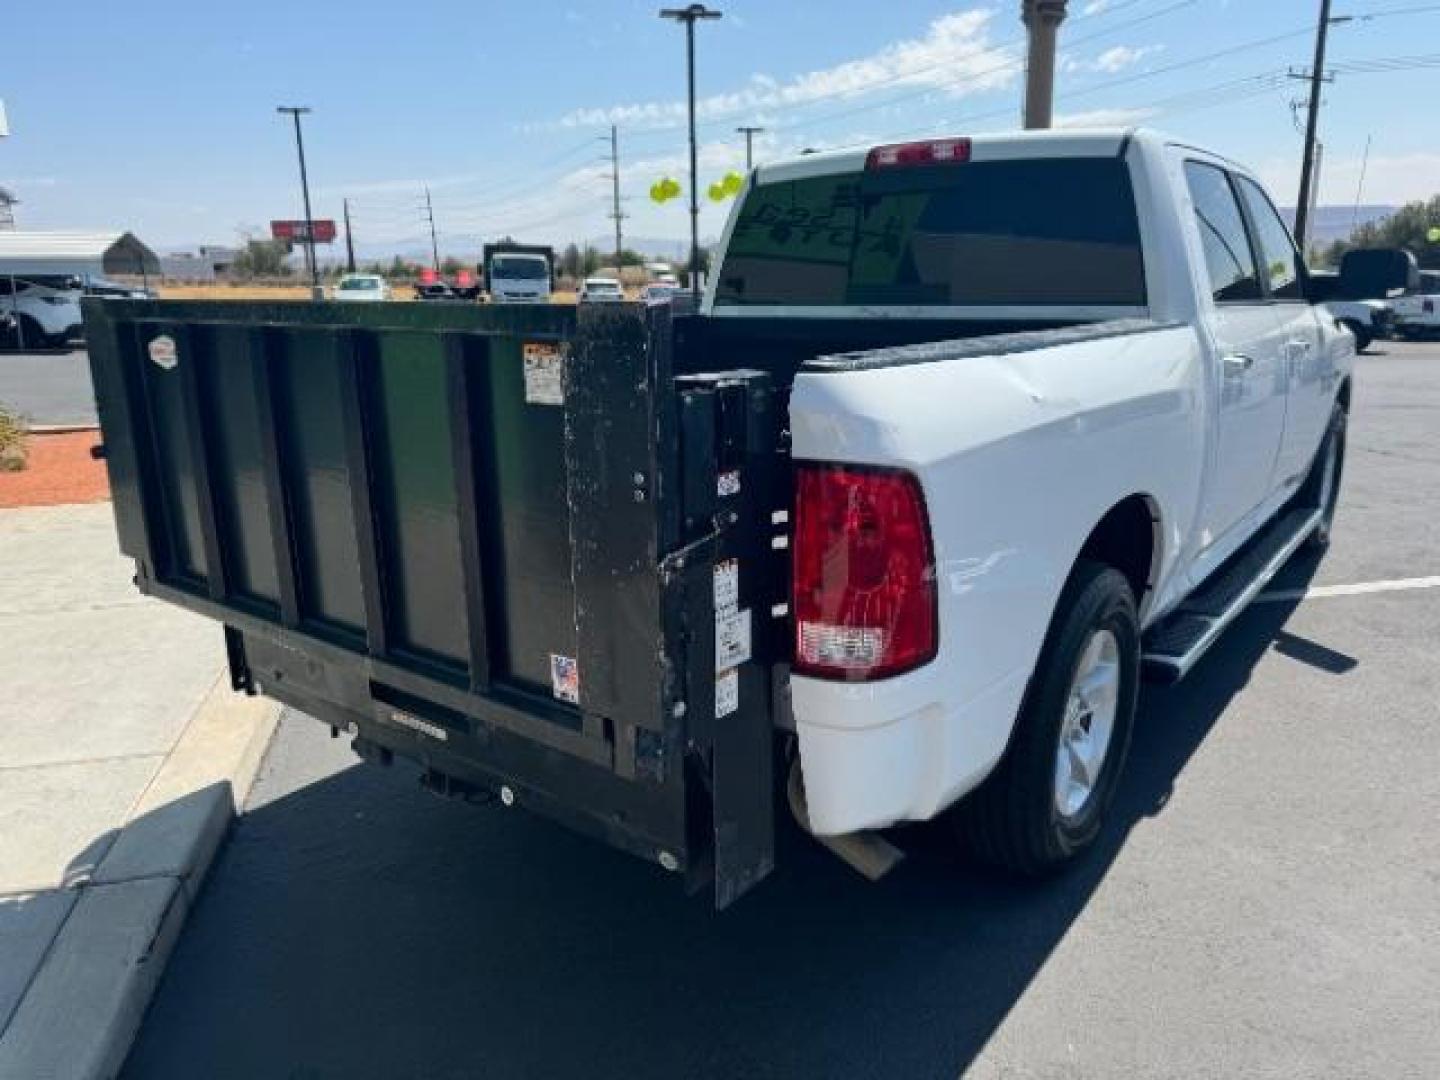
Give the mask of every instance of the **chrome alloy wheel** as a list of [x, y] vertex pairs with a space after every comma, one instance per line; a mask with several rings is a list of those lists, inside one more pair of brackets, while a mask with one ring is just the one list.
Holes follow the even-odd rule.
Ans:
[[1081, 654], [1066, 702], [1057, 747], [1054, 777], [1054, 802], [1057, 813], [1064, 820], [1074, 820], [1087, 809], [1105, 765], [1111, 742], [1119, 702], [1121, 678], [1120, 647], [1115, 635], [1110, 629], [1100, 628], [1094, 631]]

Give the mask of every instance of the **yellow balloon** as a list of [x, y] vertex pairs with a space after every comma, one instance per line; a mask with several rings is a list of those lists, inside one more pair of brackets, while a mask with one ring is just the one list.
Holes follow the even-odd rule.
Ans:
[[744, 183], [744, 179], [738, 172], [732, 171], [726, 174], [722, 179], [721, 184], [724, 190], [727, 195], [737, 195], [740, 191]]
[[1427, 230], [1427, 240], [1432, 243], [1440, 243], [1440, 226], [1433, 226]]
[[710, 185], [708, 189], [708, 195], [711, 200], [717, 202], [724, 201], [727, 197], [727, 193], [722, 182], [715, 182]]

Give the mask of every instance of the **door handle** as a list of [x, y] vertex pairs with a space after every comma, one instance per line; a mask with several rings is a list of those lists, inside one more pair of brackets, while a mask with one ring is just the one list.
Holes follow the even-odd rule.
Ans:
[[1240, 375], [1250, 369], [1254, 363], [1253, 357], [1242, 353], [1233, 353], [1224, 355], [1222, 362], [1225, 375]]

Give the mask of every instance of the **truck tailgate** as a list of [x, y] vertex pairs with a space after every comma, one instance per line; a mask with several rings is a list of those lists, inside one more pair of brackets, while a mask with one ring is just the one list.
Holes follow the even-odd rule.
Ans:
[[718, 904], [728, 903], [768, 872], [772, 859], [770, 667], [781, 650], [771, 611], [785, 580], [770, 541], [783, 468], [770, 378], [753, 370], [673, 377], [669, 308], [523, 306], [86, 302], [87, 336], [122, 551], [134, 558], [141, 590], [224, 622], [236, 688], [264, 692], [356, 734], [358, 750], [384, 761], [397, 752], [422, 764], [428, 785], [457, 794], [497, 793], [685, 874], [695, 888], [713, 880]]

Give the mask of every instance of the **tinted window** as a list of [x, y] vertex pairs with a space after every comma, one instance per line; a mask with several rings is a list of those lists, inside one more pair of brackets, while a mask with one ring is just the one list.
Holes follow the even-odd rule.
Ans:
[[1276, 298], [1297, 300], [1303, 298], [1299, 269], [1299, 255], [1289, 232], [1268, 197], [1258, 185], [1245, 177], [1236, 177], [1236, 181], [1251, 217], [1271, 295]]
[[1143, 264], [1136, 211], [1127, 167], [1117, 159], [1073, 159], [991, 162], [834, 175], [768, 184], [755, 188], [741, 207], [719, 277], [718, 305], [1145, 305]]
[[548, 262], [542, 258], [511, 257], [497, 256], [492, 261], [492, 276], [498, 278], [525, 280], [542, 280], [548, 277]]
[[1251, 250], [1240, 210], [1227, 176], [1221, 169], [1197, 162], [1186, 162], [1185, 171], [1204, 251], [1213, 297], [1217, 302], [1257, 300], [1262, 296], [1254, 256]]

